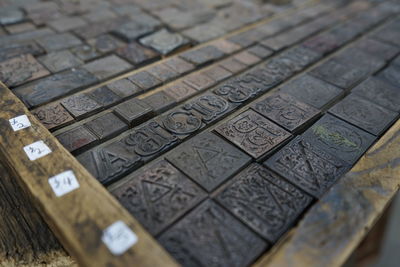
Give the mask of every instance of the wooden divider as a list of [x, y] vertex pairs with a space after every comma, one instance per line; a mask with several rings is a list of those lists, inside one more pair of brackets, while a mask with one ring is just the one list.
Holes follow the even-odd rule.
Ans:
[[[49, 226], [66, 249], [76, 260], [80, 266], [152, 266], [177, 266], [176, 262], [108, 192], [57, 140], [26, 108], [23, 104], [4, 84], [0, 83], [0, 158], [29, 194]], [[114, 255], [102, 240], [104, 230], [117, 221], [122, 221], [137, 235], [138, 241], [121, 255]], [[49, 183], [49, 178], [69, 170], [73, 171], [79, 184], [78, 188], [64, 195], [57, 197]], [[23, 148], [37, 141], [42, 141], [51, 149], [52, 153], [32, 161], [28, 157]], [[27, 115], [32, 126], [14, 132], [8, 120], [21, 115]], [[120, 236], [114, 237], [116, 241]]]

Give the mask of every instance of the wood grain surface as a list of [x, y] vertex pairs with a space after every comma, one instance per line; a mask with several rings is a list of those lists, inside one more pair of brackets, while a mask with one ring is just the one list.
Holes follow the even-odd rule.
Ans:
[[39, 214], [31, 201], [24, 192], [12, 175], [11, 175], [0, 161], [0, 210], [1, 214], [0, 219], [0, 266], [6, 266], [10, 267], [19, 266], [51, 267], [72, 266], [76, 266], [75, 262], [67, 254], [48, 227], [46, 223]]

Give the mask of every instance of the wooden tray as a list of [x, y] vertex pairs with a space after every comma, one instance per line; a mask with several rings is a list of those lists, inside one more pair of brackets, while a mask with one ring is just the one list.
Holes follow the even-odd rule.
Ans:
[[[65, 248], [76, 260], [80, 266], [178, 266], [176, 262], [157, 242], [111, 195], [57, 140], [26, 108], [23, 104], [4, 84], [0, 83], [0, 158], [25, 190], [32, 196], [32, 200], [54, 233]], [[379, 218], [398, 190], [400, 182], [400, 119], [391, 128], [328, 193], [307, 212], [296, 228], [291, 230], [268, 252], [259, 259], [254, 266], [339, 266], [343, 264]], [[125, 222], [138, 237], [138, 242], [122, 255], [118, 256], [112, 254], [101, 240], [102, 231], [117, 220]], [[72, 193], [57, 198], [48, 184], [48, 178], [67, 170], [73, 170], [81, 186]], [[30, 162], [22, 147], [42, 139], [53, 150], [50, 155]], [[9, 119], [26, 114], [33, 126], [14, 132], [11, 127]]]

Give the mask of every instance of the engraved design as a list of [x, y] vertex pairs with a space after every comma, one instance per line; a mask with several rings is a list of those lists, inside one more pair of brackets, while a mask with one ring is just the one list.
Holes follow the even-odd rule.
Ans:
[[204, 192], [169, 163], [162, 160], [135, 173], [132, 179], [116, 188], [112, 192], [123, 205], [130, 212], [153, 234], [157, 234], [188, 210], [204, 198], [206, 197]]
[[2, 62], [0, 64], [0, 80], [4, 83], [9, 86], [16, 86], [28, 81], [36, 79], [50, 74], [42, 65], [38, 63], [32, 55], [28, 54], [29, 55], [21, 55]]
[[308, 65], [318, 59], [319, 55], [307, 49], [297, 47], [287, 51], [276, 57], [266, 63], [261, 67], [249, 73], [257, 77], [262, 80], [266, 88], [270, 88], [274, 86], [293, 75], [294, 73], [299, 71], [303, 69]]
[[48, 128], [52, 128], [53, 127], [61, 124], [72, 119], [70, 115], [59, 105], [53, 105], [43, 108], [41, 108], [34, 112], [33, 113], [41, 122], [43, 124]]
[[253, 77], [258, 80], [262, 81], [263, 87], [263, 91], [266, 91], [271, 88], [278, 84], [286, 78], [292, 75], [291, 69], [280, 62], [274, 59], [270, 60], [270, 61], [258, 68], [249, 72], [247, 75], [249, 77]]
[[95, 149], [92, 153], [95, 163], [97, 169], [97, 173], [100, 175], [100, 179], [104, 184], [115, 179], [126, 173], [138, 165], [141, 159], [137, 154], [127, 152], [122, 142], [115, 142], [103, 148], [99, 147]]
[[363, 146], [363, 139], [358, 133], [354, 131], [349, 127], [345, 125], [339, 125], [333, 122], [329, 122], [316, 125], [311, 128], [312, 131], [318, 140], [326, 145], [331, 149], [346, 152], [360, 152]]
[[98, 103], [92, 99], [84, 95], [74, 95], [65, 99], [61, 102], [63, 106], [67, 108], [73, 115], [77, 116], [88, 112], [100, 107]]
[[208, 132], [204, 132], [196, 136], [190, 140], [177, 147], [166, 156], [166, 159], [173, 164], [187, 175], [198, 183], [208, 191], [211, 191], [232, 175], [249, 161], [250, 161], [250, 157], [249, 157], [238, 149], [226, 142], [214, 134]]
[[147, 161], [155, 157], [160, 152], [177, 141], [177, 137], [170, 134], [163, 129], [155, 121], [151, 121], [142, 127], [134, 130], [128, 135], [116, 141], [111, 143], [104, 147], [98, 147], [91, 152], [95, 163], [99, 180], [103, 183], [107, 183], [116, 179], [139, 166], [143, 161]]
[[225, 112], [229, 109], [229, 103], [224, 99], [215, 95], [205, 95], [201, 96], [190, 102], [184, 105], [184, 109], [195, 113], [200, 115], [202, 119], [205, 123], [209, 123]]
[[129, 146], [133, 146], [136, 154], [146, 157], [151, 156], [161, 151], [169, 145], [177, 141], [177, 137], [169, 134], [162, 129], [160, 125], [153, 121], [152, 121], [145, 126], [140, 128], [129, 135], [124, 139], [124, 143]]
[[190, 113], [186, 111], [181, 110], [177, 110], [170, 113], [165, 117], [163, 119], [163, 124], [166, 129], [175, 134], [189, 134], [194, 132], [201, 128], [202, 124], [201, 120]]
[[372, 135], [333, 116], [326, 114], [322, 118], [303, 134], [303, 137], [309, 142], [345, 161], [350, 163], [354, 163], [366, 150], [376, 138]]
[[178, 262], [184, 266], [206, 266], [213, 267], [228, 266], [233, 267], [246, 266], [252, 262], [266, 247], [266, 243], [245, 227], [231, 215], [225, 211], [215, 203], [209, 200], [203, 203], [183, 219], [161, 235], [159, 239], [161, 243], [175, 258]]
[[226, 96], [229, 101], [235, 103], [241, 103], [246, 101], [254, 97], [259, 94], [262, 88], [263, 88], [262, 81], [256, 77], [251, 75], [246, 75], [246, 76], [239, 78], [220, 87], [213, 92], [221, 96]]
[[346, 163], [323, 151], [314, 147], [308, 142], [299, 137], [286, 146], [266, 162], [267, 166], [273, 169], [304, 190], [316, 197], [319, 197], [327, 191], [345, 171], [347, 171], [350, 166]]
[[263, 115], [274, 121], [283, 127], [291, 131], [295, 131], [305, 123], [315, 117], [319, 113], [318, 110], [308, 105], [298, 101], [291, 97], [285, 94], [276, 94], [263, 99], [252, 105], [252, 108]]
[[249, 110], [218, 127], [216, 130], [221, 134], [255, 158], [257, 158], [270, 151], [279, 144], [290, 137], [291, 135], [281, 128], [253, 111]]
[[[125, 169], [130, 167], [131, 165], [130, 161], [127, 159], [112, 152], [105, 149], [101, 149], [99, 152], [99, 156], [104, 164], [101, 166], [108, 166], [102, 170], [105, 171], [107, 177], [112, 177], [120, 173]], [[112, 169], [107, 167], [112, 166]]]
[[273, 243], [287, 230], [297, 217], [311, 202], [311, 197], [310, 197], [297, 188], [271, 172], [257, 164], [253, 164], [248, 168], [237, 176], [232, 184], [217, 196], [217, 200], [219, 201], [239, 218], [261, 235]]

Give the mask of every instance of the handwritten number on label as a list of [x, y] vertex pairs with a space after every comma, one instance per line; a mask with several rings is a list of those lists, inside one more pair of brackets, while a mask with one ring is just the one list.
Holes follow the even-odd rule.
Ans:
[[51, 153], [52, 152], [50, 148], [42, 141], [38, 141], [24, 147], [24, 150], [30, 160], [33, 161], [44, 156]]
[[10, 123], [11, 123], [12, 126], [15, 126], [15, 128], [20, 129], [24, 128], [25, 125], [23, 123], [19, 122], [14, 118], [13, 118]]
[[41, 154], [45, 152], [45, 150], [40, 148], [30, 147], [28, 147], [28, 148], [30, 152], [30, 153], [35, 154], [41, 155]]
[[109, 249], [114, 255], [121, 255], [136, 243], [138, 239], [136, 235], [125, 223], [121, 221], [117, 221], [105, 229], [103, 232], [102, 240]]
[[31, 126], [31, 124], [27, 116], [26, 115], [22, 115], [13, 118], [9, 120], [9, 122], [13, 130], [16, 131], [26, 128]]
[[53, 191], [57, 197], [60, 197], [80, 187], [77, 179], [74, 174], [71, 170], [69, 170], [61, 173], [55, 176], [51, 177], [48, 181], [53, 190]]

